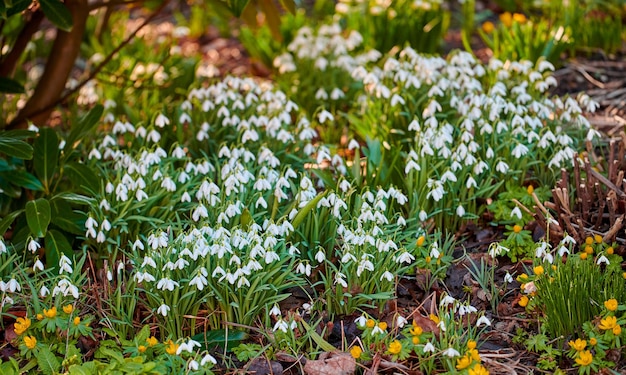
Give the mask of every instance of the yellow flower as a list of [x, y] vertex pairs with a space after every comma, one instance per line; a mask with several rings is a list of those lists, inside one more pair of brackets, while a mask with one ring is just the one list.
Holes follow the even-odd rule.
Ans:
[[37, 339], [33, 336], [26, 336], [23, 338], [25, 346], [29, 349], [34, 349], [37, 343]]
[[138, 351], [141, 353], [143, 353], [147, 350], [146, 346], [142, 345], [139, 345], [138, 347]]
[[468, 354], [473, 358], [471, 359], [475, 360], [476, 362], [480, 362], [481, 360], [481, 358], [477, 349], [472, 349], [468, 350]]
[[350, 350], [350, 352], [351, 356], [355, 359], [359, 359], [360, 358], [362, 353], [362, 349], [358, 346], [354, 345]]
[[50, 310], [44, 309], [43, 313], [46, 318], [52, 319], [56, 317], [57, 311], [56, 306], [53, 306]]
[[613, 327], [612, 331], [615, 336], [619, 336], [621, 333], [621, 326], [619, 325], [615, 325], [617, 326]]
[[462, 357], [457, 359], [456, 369], [461, 370], [468, 368], [472, 363], [472, 359], [470, 356], [466, 355]]
[[432, 259], [430, 256], [426, 256], [425, 261], [427, 262], [425, 263], [430, 263]]
[[36, 319], [39, 321], [43, 320], [43, 314], [39, 313], [36, 315]]
[[67, 314], [71, 314], [73, 310], [73, 306], [71, 304], [67, 304], [69, 305], [63, 306], [63, 311]]
[[529, 299], [526, 295], [522, 296], [518, 302], [518, 304], [522, 307], [526, 307], [528, 305]]
[[610, 247], [606, 249], [606, 253], [609, 255], [613, 255], [614, 254], [614, 250], [613, 247]]
[[440, 321], [439, 317], [433, 314], [429, 314], [429, 316], [430, 320], [434, 322], [435, 324], [439, 324], [440, 322]]
[[376, 324], [376, 322], [372, 319], [368, 319], [366, 322], [366, 327], [369, 328], [374, 328], [374, 327]]
[[420, 339], [419, 336], [413, 336], [412, 338], [412, 342], [414, 345], [418, 345], [420, 343]]
[[388, 326], [386, 322], [380, 322], [379, 324], [378, 322], [378, 326], [381, 330], [385, 331], [386, 330]]
[[594, 251], [592, 246], [586, 246], [584, 250], [585, 252], [586, 253], [592, 255]]
[[575, 359], [575, 362], [581, 366], [586, 366], [591, 364], [593, 359], [593, 357], [590, 351], [582, 351], [579, 353], [579, 357]]
[[579, 352], [585, 349], [587, 343], [586, 340], [577, 339], [574, 341], [569, 341], [569, 344], [571, 348]]
[[529, 185], [527, 188], [527, 191], [529, 195], [532, 195], [534, 191], [534, 189], [533, 185]]
[[522, 227], [521, 226], [516, 224], [516, 225], [513, 226], [513, 232], [516, 233], [520, 233], [522, 231]]
[[603, 242], [603, 238], [599, 234], [595, 234], [594, 237], [594, 239], [597, 244], [601, 244]]
[[425, 241], [425, 237], [423, 236], [419, 236], [416, 243], [418, 247], [424, 246], [423, 245]]
[[597, 339], [592, 337], [591, 339], [590, 337], [589, 343], [591, 346], [595, 346], [597, 343]]
[[616, 299], [612, 298], [604, 302], [604, 306], [605, 306], [607, 310], [612, 311], [616, 311], [618, 307], [618, 303]]
[[166, 344], [166, 352], [171, 355], [175, 355], [179, 347], [179, 344], [174, 343], [172, 340], [169, 340]]
[[467, 344], [467, 348], [470, 350], [475, 349], [477, 345], [476, 341], [472, 340], [468, 340]]
[[580, 254], [580, 259], [582, 260], [586, 260], [588, 255], [588, 254], [584, 252]]
[[31, 325], [31, 321], [28, 317], [20, 318], [22, 317], [18, 318], [14, 324], [14, 330], [15, 332], [18, 336], [23, 334]]
[[617, 318], [614, 316], [607, 316], [607, 317], [603, 319], [602, 318], [598, 328], [605, 330], [611, 330], [617, 326]]
[[626, 278], [626, 272], [624, 272], [623, 275], [622, 275], [625, 280]]
[[468, 374], [471, 375], [489, 375], [489, 371], [483, 366], [480, 364], [476, 364], [474, 367], [469, 370]]
[[412, 328], [410, 329], [410, 333], [413, 335], [418, 336], [422, 334], [423, 332], [423, 330], [421, 326], [417, 325], [415, 321], [414, 320]]
[[592, 245], [594, 241], [595, 240], [591, 237], [587, 237], [585, 240], [585, 244], [588, 245]]
[[528, 275], [525, 273], [520, 274], [517, 278], [516, 278], [518, 282], [522, 282], [528, 279]]
[[495, 30], [495, 26], [491, 21], [487, 21], [482, 24], [482, 30], [486, 33], [488, 34], [493, 32]]
[[73, 323], [76, 327], [77, 326], [80, 324], [81, 320], [82, 319], [78, 316], [77, 316], [73, 319]]
[[400, 353], [402, 348], [402, 344], [398, 340], [394, 340], [394, 341], [390, 343], [388, 348], [388, 352], [393, 355], [396, 355]]
[[544, 269], [543, 266], [540, 265], [533, 268], [534, 274], [537, 276], [539, 276], [544, 273]]
[[158, 343], [158, 339], [156, 337], [152, 336], [150, 338], [146, 339], [147, 344], [151, 347], [157, 345]]
[[524, 14], [518, 13], [514, 13], [513, 16], [513, 20], [518, 23], [523, 24], [527, 21], [527, 20]]
[[506, 13], [502, 13], [499, 17], [500, 21], [507, 27], [510, 27], [512, 23], [513, 18], [510, 12], [504, 12]]

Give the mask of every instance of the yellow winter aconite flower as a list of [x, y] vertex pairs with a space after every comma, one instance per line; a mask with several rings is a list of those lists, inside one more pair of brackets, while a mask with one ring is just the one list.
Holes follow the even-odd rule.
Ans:
[[418, 345], [420, 343], [420, 339], [419, 336], [413, 336], [412, 338], [412, 342], [414, 345]]
[[481, 358], [477, 349], [469, 349], [468, 351], [468, 355], [475, 361], [480, 362], [481, 360]]
[[138, 347], [138, 351], [141, 353], [143, 353], [147, 350], [146, 346], [142, 345], [139, 345]]
[[82, 319], [78, 316], [77, 316], [73, 319], [73, 323], [76, 327], [77, 326], [80, 324], [81, 320]]
[[607, 310], [611, 311], [615, 311], [617, 310], [618, 304], [617, 300], [612, 298], [604, 302], [604, 306], [605, 306]]
[[585, 244], [588, 245], [592, 245], [594, 241], [595, 240], [591, 237], [587, 237], [585, 240]]
[[366, 322], [366, 327], [369, 328], [374, 328], [374, 327], [376, 324], [376, 322], [372, 319], [368, 319]]
[[513, 16], [513, 20], [518, 23], [523, 24], [527, 21], [527, 20], [525, 15], [520, 13], [514, 13]]
[[617, 326], [613, 327], [612, 331], [615, 336], [619, 336], [621, 333], [621, 326], [619, 325], [615, 325]]
[[590, 337], [589, 343], [591, 346], [595, 346], [597, 343], [597, 339], [592, 337], [591, 339]]
[[579, 353], [579, 357], [575, 359], [575, 362], [581, 366], [586, 366], [591, 364], [593, 360], [593, 356], [590, 351], [582, 351]]
[[569, 341], [569, 343], [570, 347], [579, 352], [585, 349], [587, 343], [586, 340], [581, 340], [580, 338], [573, 341]]
[[354, 345], [350, 350], [350, 352], [351, 356], [355, 359], [359, 359], [360, 358], [362, 353], [362, 349], [358, 346]]
[[614, 254], [614, 250], [613, 247], [610, 247], [606, 249], [606, 253], [609, 255], [613, 255]]
[[603, 319], [602, 318], [598, 328], [605, 330], [611, 330], [617, 326], [617, 318], [614, 316], [607, 316], [607, 317]]
[[44, 309], [43, 313], [46, 318], [52, 319], [56, 317], [57, 313], [57, 311], [56, 306], [54, 306], [50, 309]]
[[462, 357], [457, 359], [456, 369], [461, 370], [468, 368], [472, 363], [472, 359], [470, 356], [466, 355]]
[[469, 370], [468, 374], [471, 375], [489, 375], [489, 371], [483, 366], [480, 364], [476, 364], [475, 366], [470, 369]]
[[414, 320], [412, 328], [410, 329], [410, 333], [413, 335], [419, 336], [420, 335], [424, 332], [423, 331], [422, 327], [416, 324]]
[[476, 341], [472, 340], [468, 340], [467, 344], [467, 348], [470, 350], [475, 349], [477, 345]]
[[29, 349], [34, 349], [37, 343], [37, 339], [33, 336], [26, 336], [23, 338], [25, 346]]
[[146, 341], [150, 347], [154, 346], [158, 344], [158, 339], [154, 336], [152, 336], [147, 339], [146, 340]]
[[534, 189], [533, 185], [529, 185], [527, 188], [527, 191], [529, 195], [532, 195], [534, 191]]
[[73, 310], [73, 305], [69, 304], [65, 306], [63, 306], [63, 311], [67, 314], [71, 314]]
[[15, 332], [18, 336], [23, 334], [31, 325], [31, 321], [28, 317], [20, 318], [22, 317], [18, 318], [14, 324], [14, 330]]
[[169, 340], [166, 344], [166, 352], [171, 355], [175, 355], [179, 347], [179, 344], [174, 343], [172, 340]]
[[518, 302], [518, 304], [522, 307], [526, 307], [528, 305], [529, 299], [527, 296], [522, 296]]
[[39, 313], [37, 314], [36, 315], [36, 319], [39, 321], [43, 319], [43, 314]]
[[597, 244], [601, 244], [603, 242], [603, 238], [599, 234], [595, 234], [594, 237], [594, 239]]
[[419, 236], [416, 243], [418, 247], [424, 246], [423, 245], [425, 241], [425, 237], [423, 236]]
[[495, 30], [495, 26], [491, 21], [487, 21], [482, 24], [482, 30], [486, 33], [488, 34], [493, 32]]
[[386, 322], [380, 322], [379, 324], [378, 322], [378, 326], [381, 330], [385, 331], [386, 330], [388, 326]]
[[584, 252], [580, 254], [580, 259], [582, 260], [586, 260], [588, 255], [588, 254]]
[[402, 349], [402, 345], [400, 341], [396, 340], [394, 340], [394, 341], [390, 343], [388, 348], [388, 352], [393, 355], [396, 355], [400, 353]]
[[429, 316], [430, 320], [434, 322], [435, 324], [439, 324], [440, 322], [440, 321], [439, 317], [433, 314], [429, 314]]
[[543, 266], [540, 265], [533, 268], [534, 274], [537, 276], [539, 276], [544, 273], [544, 269]]
[[584, 250], [585, 252], [586, 253], [591, 255], [592, 253], [593, 255], [594, 250], [592, 246], [586, 246]]
[[521, 226], [516, 224], [516, 225], [513, 226], [513, 232], [516, 233], [520, 233], [522, 231], [522, 227]]
[[511, 13], [509, 12], [503, 12], [499, 17], [500, 21], [507, 27], [510, 27], [512, 24], [513, 18]]

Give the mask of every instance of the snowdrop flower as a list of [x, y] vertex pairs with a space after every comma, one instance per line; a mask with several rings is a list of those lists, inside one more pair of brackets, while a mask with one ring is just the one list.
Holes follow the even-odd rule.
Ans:
[[281, 330], [282, 332], [286, 333], [289, 327], [288, 323], [282, 319], [279, 319], [273, 328], [273, 331]]
[[361, 316], [356, 319], [355, 318], [355, 323], [356, 323], [358, 327], [365, 327], [367, 320], [367, 318], [363, 315], [361, 315]]
[[449, 305], [454, 305], [456, 301], [456, 299], [448, 295], [446, 295], [440, 302], [439, 306], [441, 307]]
[[59, 261], [59, 268], [60, 268], [59, 272], [61, 275], [64, 271], [70, 274], [74, 271], [73, 270], [71, 266], [71, 261], [66, 255], [62, 255], [62, 256]]
[[562, 245], [558, 248], [558, 254], [561, 258], [564, 254], [570, 254], [570, 252], [566, 246]]
[[41, 246], [36, 240], [32, 239], [29, 242], [28, 246], [28, 250], [32, 252], [33, 253], [35, 253]]
[[423, 210], [422, 209], [419, 213], [418, 218], [419, 216], [419, 220], [423, 222], [427, 220], [428, 216], [428, 214]]
[[33, 267], [33, 271], [36, 272], [37, 270], [42, 271], [44, 270], [44, 266], [42, 262], [41, 262], [39, 258], [38, 258], [34, 264]]
[[5, 291], [7, 290], [12, 293], [21, 291], [21, 287], [17, 281], [13, 278], [12, 278], [5, 284], [6, 288]]
[[609, 265], [610, 263], [607, 257], [603, 255], [599, 257], [596, 263], [599, 265], [604, 264]]
[[508, 271], [507, 271], [504, 277], [504, 282], [507, 283], [511, 283], [513, 282], [513, 278], [509, 273]]
[[199, 369], [199, 365], [197, 361], [195, 360], [191, 360], [188, 365], [188, 370], [193, 371], [197, 371]]
[[378, 324], [373, 327], [371, 334], [373, 336], [377, 334], [384, 334], [385, 332]]
[[165, 317], [167, 316], [170, 310], [170, 308], [168, 305], [164, 304], [163, 304], [157, 309], [157, 313], [160, 314]]
[[322, 110], [318, 115], [318, 120], [320, 124], [324, 124], [327, 121], [334, 121], [334, 117], [331, 113], [326, 110]]
[[465, 210], [462, 205], [459, 205], [456, 210], [456, 212], [457, 216], [462, 217], [465, 215]]
[[325, 255], [322, 249], [320, 248], [316, 254], [315, 257], [316, 260], [320, 263], [324, 262], [325, 258]]
[[436, 350], [433, 344], [429, 341], [430, 342], [427, 342], [423, 349], [423, 350], [426, 354], [427, 352], [434, 353]]
[[48, 288], [45, 285], [41, 287], [39, 291], [39, 295], [42, 297], [45, 297], [50, 294], [50, 292]]
[[512, 218], [514, 217], [521, 221], [522, 218], [522, 213], [519, 207], [517, 205], [511, 212], [510, 217]]
[[491, 322], [487, 317], [483, 315], [477, 320], [476, 327], [480, 327], [483, 325], [487, 326], [491, 326]]
[[202, 359], [200, 363], [201, 366], [206, 366], [207, 363], [217, 364], [217, 362], [215, 358], [209, 354], [207, 353]]
[[279, 316], [281, 315], [281, 311], [277, 304], [276, 303], [270, 311], [270, 315], [275, 316]]
[[402, 316], [401, 315], [397, 315], [399, 316], [396, 319], [396, 327], [401, 328], [403, 328], [408, 322], [408, 320]]
[[391, 272], [387, 271], [386, 271], [381, 275], [380, 280], [381, 282], [384, 278], [385, 279], [390, 282], [394, 280], [394, 276]]
[[1, 238], [0, 241], [0, 254], [3, 254], [7, 252], [7, 249], [5, 244]]
[[458, 357], [460, 356], [460, 353], [455, 349], [451, 347], [442, 352], [442, 354], [451, 358]]
[[353, 139], [349, 142], [348, 147], [348, 149], [352, 151], [352, 150], [360, 148], [359, 142], [354, 139]]

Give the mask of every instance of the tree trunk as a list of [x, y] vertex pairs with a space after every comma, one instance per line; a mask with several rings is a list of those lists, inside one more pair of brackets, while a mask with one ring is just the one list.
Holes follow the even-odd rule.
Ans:
[[73, 27], [68, 33], [59, 29], [45, 67], [44, 72], [32, 96], [8, 127], [10, 129], [23, 128], [27, 127], [27, 120], [31, 121], [37, 126], [45, 126], [48, 119], [55, 105], [61, 96], [80, 50], [89, 12], [87, 0], [66, 0], [65, 4], [72, 14]]
[[31, 14], [30, 15], [30, 19], [27, 20], [11, 50], [0, 63], [0, 77], [12, 77], [17, 63], [22, 55], [33, 35], [38, 30], [42, 20], [44, 19], [42, 10], [38, 10]]

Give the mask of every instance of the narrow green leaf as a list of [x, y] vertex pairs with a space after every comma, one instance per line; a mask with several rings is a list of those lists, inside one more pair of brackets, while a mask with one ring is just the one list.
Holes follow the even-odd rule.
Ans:
[[12, 79], [4, 77], [0, 77], [0, 93], [21, 94], [25, 92], [23, 86], [18, 82]]
[[72, 27], [73, 23], [72, 16], [70, 12], [66, 6], [61, 1], [57, 0], [40, 0], [39, 2], [43, 12], [50, 21], [56, 26], [60, 29], [66, 31], [70, 31]]
[[0, 153], [21, 159], [30, 160], [33, 156], [33, 147], [27, 143], [21, 140], [9, 138], [0, 137]]
[[231, 329], [228, 330], [222, 329], [212, 330], [194, 335], [192, 339], [199, 342], [207, 350], [215, 346], [231, 348], [240, 344], [240, 343], [248, 338], [248, 334], [244, 331]]
[[33, 159], [33, 167], [36, 174], [43, 184], [46, 191], [48, 191], [52, 181], [52, 179], [58, 164], [59, 154], [59, 139], [56, 131], [50, 128], [42, 128], [34, 142], [33, 146], [34, 150]]
[[67, 239], [61, 232], [54, 230], [49, 230], [45, 237], [45, 251], [47, 267], [51, 268], [54, 267], [58, 267], [59, 260], [63, 254], [71, 258], [72, 250], [70, 242]]
[[325, 340], [305, 321], [301, 319], [301, 322], [307, 333], [311, 335], [311, 337], [320, 348], [325, 351], [328, 352], [336, 351], [336, 348]]
[[49, 203], [44, 197], [36, 200], [27, 202], [25, 207], [26, 211], [26, 217], [28, 226], [32, 234], [36, 237], [44, 237], [51, 219], [51, 208]]
[[326, 195], [327, 191], [318, 194], [318, 195], [309, 202], [297, 213], [292, 222], [294, 229], [296, 229], [310, 212], [316, 207], [318, 202]]
[[102, 105], [96, 105], [83, 117], [74, 125], [73, 125], [69, 135], [67, 141], [65, 148], [66, 152], [76, 147], [80, 142], [98, 123], [102, 115], [104, 108]]

